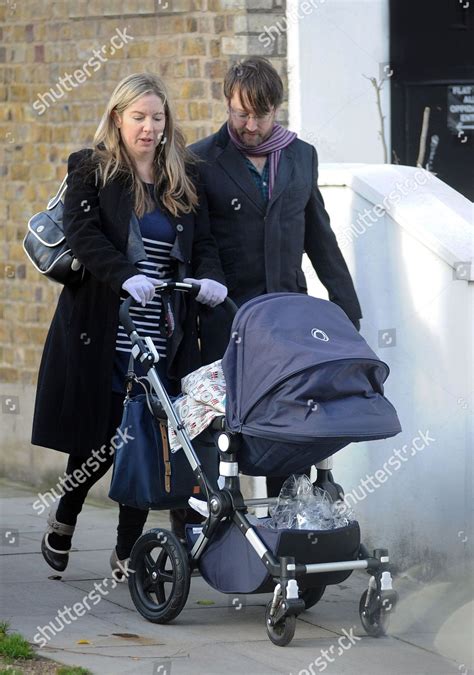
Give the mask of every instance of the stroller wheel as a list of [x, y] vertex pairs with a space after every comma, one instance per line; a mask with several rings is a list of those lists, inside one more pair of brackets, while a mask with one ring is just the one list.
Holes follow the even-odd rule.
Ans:
[[365, 606], [368, 591], [366, 589], [361, 597], [359, 605], [359, 613], [362, 625], [369, 636], [378, 637], [385, 635], [388, 627], [389, 619], [389, 615], [384, 609], [379, 601], [375, 600], [370, 603], [368, 607]]
[[129, 589], [134, 605], [143, 617], [154, 623], [166, 623], [177, 617], [184, 607], [189, 593], [190, 581], [190, 569], [186, 550], [174, 534], [164, 529], [153, 529], [141, 536], [134, 545], [130, 559], [129, 568], [133, 572], [129, 578]]
[[294, 615], [286, 616], [276, 624], [272, 625], [270, 617], [270, 609], [272, 605], [272, 601], [269, 601], [266, 607], [265, 618], [267, 633], [272, 643], [278, 646], [285, 646], [290, 643], [294, 636], [296, 627], [296, 616]]
[[301, 592], [301, 597], [305, 603], [305, 609], [307, 610], [309, 609], [319, 602], [325, 592], [326, 586], [322, 585], [314, 588], [310, 588], [305, 590]]

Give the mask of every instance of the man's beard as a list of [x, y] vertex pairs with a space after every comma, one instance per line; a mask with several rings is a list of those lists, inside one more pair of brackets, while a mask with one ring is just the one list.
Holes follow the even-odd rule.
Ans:
[[267, 139], [271, 134], [273, 127], [264, 135], [259, 131], [254, 132], [250, 133], [244, 128], [237, 128], [230, 119], [230, 125], [232, 130], [237, 136], [242, 143], [250, 148], [255, 147], [259, 145]]

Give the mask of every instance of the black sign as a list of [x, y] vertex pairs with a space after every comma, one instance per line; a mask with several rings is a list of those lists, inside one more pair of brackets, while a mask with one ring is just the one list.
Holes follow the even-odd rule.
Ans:
[[461, 85], [448, 85], [447, 120], [448, 128], [453, 134], [460, 135], [471, 133], [474, 129], [474, 85], [459, 84]]

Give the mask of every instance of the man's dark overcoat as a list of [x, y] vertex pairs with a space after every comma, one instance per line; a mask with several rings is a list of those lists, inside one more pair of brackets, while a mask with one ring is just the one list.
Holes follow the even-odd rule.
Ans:
[[[349, 271], [330, 225], [330, 220], [318, 187], [318, 162], [316, 150], [312, 145], [297, 139], [282, 150], [272, 195], [267, 205], [247, 166], [242, 154], [231, 140], [225, 123], [218, 132], [190, 146], [190, 150], [202, 160], [199, 164], [201, 179], [208, 203], [211, 231], [217, 243], [230, 297], [239, 305], [248, 300], [264, 293], [281, 292], [307, 292], [307, 285], [302, 266], [302, 255], [306, 252], [319, 278], [328, 291], [329, 299], [340, 306], [357, 326], [362, 313]], [[203, 319], [203, 339], [208, 361], [221, 356], [223, 343], [218, 344], [223, 324], [222, 311], [211, 314], [204, 308], [200, 309]]]

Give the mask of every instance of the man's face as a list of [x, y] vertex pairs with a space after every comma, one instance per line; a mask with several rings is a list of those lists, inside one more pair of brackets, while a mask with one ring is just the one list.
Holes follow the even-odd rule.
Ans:
[[231, 128], [243, 144], [249, 147], [255, 147], [264, 141], [270, 136], [275, 122], [276, 110], [272, 110], [266, 115], [262, 117], [256, 117], [255, 111], [241, 100], [240, 93], [237, 89], [229, 102], [229, 124]]

